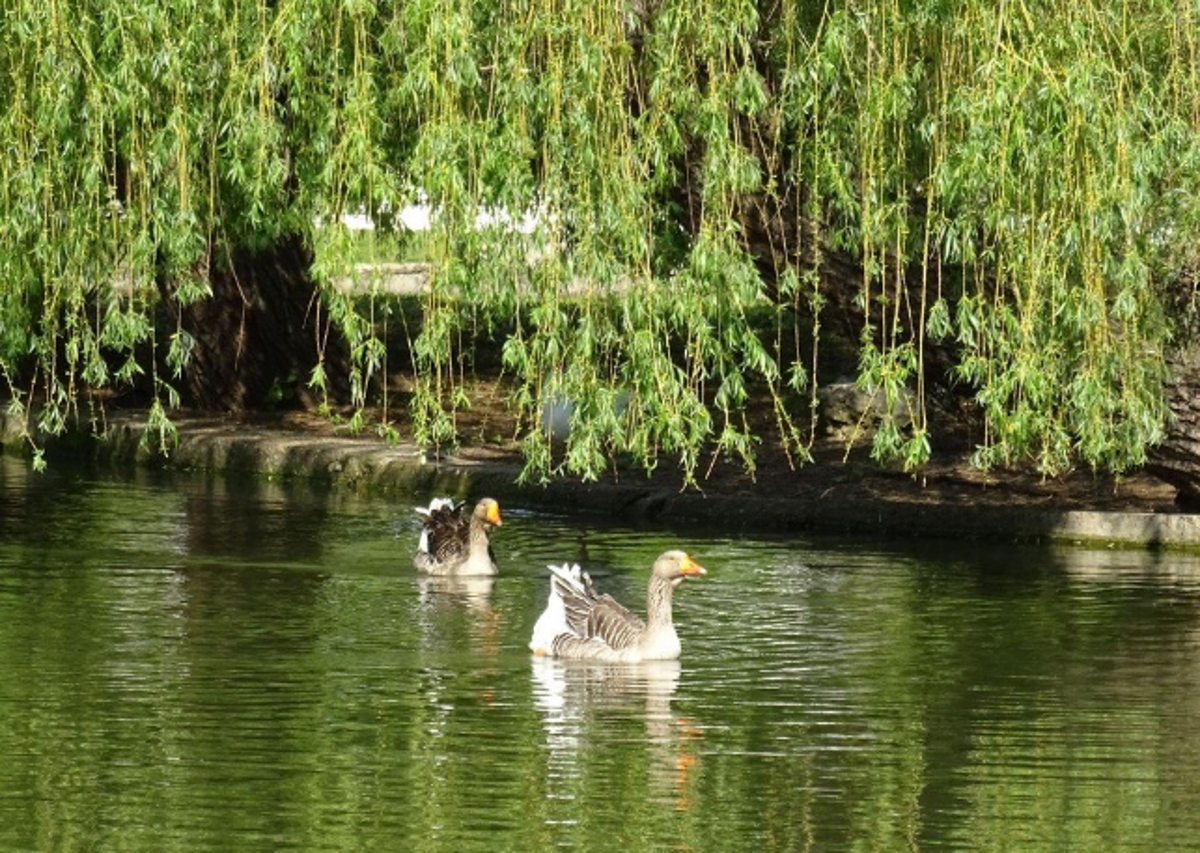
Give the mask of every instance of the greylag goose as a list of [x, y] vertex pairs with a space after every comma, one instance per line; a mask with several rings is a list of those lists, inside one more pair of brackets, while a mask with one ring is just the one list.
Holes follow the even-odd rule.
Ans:
[[495, 500], [487, 497], [479, 501], [468, 519], [463, 516], [464, 501], [456, 503], [446, 498], [434, 498], [427, 508], [417, 507], [416, 512], [422, 517], [423, 527], [414, 561], [415, 568], [436, 575], [491, 575], [497, 572], [489, 538], [490, 528], [502, 524], [499, 506]]
[[535, 626], [529, 647], [535, 655], [562, 658], [634, 663], [647, 660], [670, 660], [679, 658], [681, 647], [672, 619], [672, 596], [674, 588], [686, 578], [705, 574], [705, 569], [680, 550], [664, 552], [654, 563], [647, 591], [647, 618], [645, 622], [608, 595], [597, 594], [588, 575], [578, 565], [548, 566], [553, 578], [547, 606]]

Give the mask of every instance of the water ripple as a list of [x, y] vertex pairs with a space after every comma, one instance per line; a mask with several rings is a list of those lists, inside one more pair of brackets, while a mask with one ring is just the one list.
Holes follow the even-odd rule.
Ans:
[[[69, 494], [5, 470], [0, 499], [0, 847], [7, 849], [508, 849], [1064, 849], [1183, 849], [1200, 835], [1200, 706], [1200, 560], [1120, 552], [777, 537], [762, 538], [612, 525], [508, 507], [494, 541], [504, 569], [498, 578], [459, 583], [418, 577], [408, 561], [418, 533], [410, 509], [426, 495], [381, 502], [264, 485], [69, 479]], [[677, 590], [675, 616], [684, 651], [679, 663], [629, 668], [532, 660], [525, 644], [547, 594], [546, 563], [579, 560], [605, 590], [640, 611], [650, 564], [662, 549], [685, 546], [710, 572]]]

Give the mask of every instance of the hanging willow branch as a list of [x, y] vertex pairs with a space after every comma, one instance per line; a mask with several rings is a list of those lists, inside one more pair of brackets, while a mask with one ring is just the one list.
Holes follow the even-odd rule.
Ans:
[[[778, 437], [791, 457], [803, 460], [814, 438], [824, 308], [836, 294], [827, 273], [832, 262], [858, 270], [859, 385], [910, 411], [875, 431], [873, 455], [918, 467], [930, 454], [926, 396], [932, 346], [952, 353], [954, 377], [972, 392], [986, 429], [976, 460], [983, 465], [1031, 460], [1051, 474], [1078, 462], [1118, 470], [1139, 464], [1164, 427], [1162, 348], [1171, 330], [1160, 287], [1197, 236], [1200, 93], [1196, 5], [1167, 2], [834, 2], [487, 0], [183, 2], [179, 0], [11, 1], [0, 23], [0, 371], [20, 421], [54, 433], [96, 391], [138, 385], [150, 393], [153, 427], [165, 438], [197, 329], [156, 321], [162, 300], [183, 306], [211, 297], [209, 271], [236, 247], [263, 248], [298, 233], [313, 250], [323, 318], [350, 347], [351, 402], [361, 416], [388, 361], [380, 323], [389, 310], [333, 287], [360, 255], [339, 221], [361, 211], [381, 218], [418, 202], [435, 212], [425, 247], [433, 274], [412, 339], [414, 438], [425, 447], [454, 442], [474, 341], [499, 342], [526, 431], [527, 474], [596, 476], [619, 455], [651, 470], [666, 458], [691, 482], [711, 457], [732, 456], [752, 471], [762, 428], [747, 417], [755, 395], [768, 399]], [[538, 417], [554, 401], [570, 401], [570, 436], [560, 453]], [[309, 378], [319, 388], [327, 377], [320, 361]]]

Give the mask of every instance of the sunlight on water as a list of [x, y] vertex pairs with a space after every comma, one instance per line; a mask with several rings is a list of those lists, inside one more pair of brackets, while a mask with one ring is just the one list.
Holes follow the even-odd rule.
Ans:
[[[595, 850], [1186, 850], [1200, 835], [1200, 560], [1181, 555], [829, 538], [747, 537], [611, 525], [594, 518], [543, 515], [511, 505], [493, 541], [503, 569], [499, 577], [464, 581], [419, 577], [409, 563], [419, 529], [410, 508], [429, 496], [373, 500], [278, 484], [139, 474], [136, 483], [59, 468], [35, 478], [10, 459], [0, 474], [0, 849]], [[548, 592], [547, 562], [580, 561], [601, 589], [641, 612], [650, 562], [673, 546], [687, 548], [710, 572], [679, 587], [674, 602], [683, 660], [631, 667], [533, 659], [525, 645]]]

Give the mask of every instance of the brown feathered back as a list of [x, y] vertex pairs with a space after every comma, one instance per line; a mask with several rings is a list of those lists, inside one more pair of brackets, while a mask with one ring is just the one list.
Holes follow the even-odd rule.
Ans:
[[424, 524], [425, 542], [425, 550], [435, 561], [444, 563], [464, 558], [467, 552], [469, 524], [461, 512], [466, 502], [460, 501], [454, 504], [449, 503], [430, 509]]

